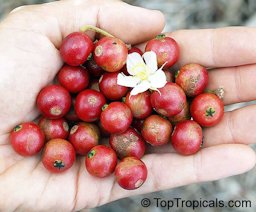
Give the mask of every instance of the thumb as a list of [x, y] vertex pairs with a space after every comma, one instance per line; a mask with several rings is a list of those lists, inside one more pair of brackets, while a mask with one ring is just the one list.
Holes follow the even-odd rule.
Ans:
[[[25, 24], [29, 27], [33, 27], [32, 30], [37, 31], [37, 30], [46, 35], [54, 44], [58, 48], [63, 38], [70, 33], [75, 31], [79, 31], [80, 27], [87, 24], [96, 26], [108, 32], [121, 39], [125, 42], [131, 44], [137, 44], [148, 40], [162, 32], [164, 25], [164, 16], [160, 11], [150, 10], [138, 7], [132, 6], [123, 2], [115, 0], [93, 0], [89, 1], [85, 0], [68, 0], [64, 1], [59, 1], [41, 5], [25, 6], [17, 9], [12, 12], [11, 16], [15, 16], [22, 13], [23, 17], [27, 16]], [[95, 33], [89, 32], [87, 33], [93, 37]], [[20, 20], [18, 24], [20, 25]]]

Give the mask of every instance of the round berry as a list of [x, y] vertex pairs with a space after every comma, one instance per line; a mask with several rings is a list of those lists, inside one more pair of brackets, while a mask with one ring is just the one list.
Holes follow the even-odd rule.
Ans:
[[59, 138], [66, 139], [69, 133], [69, 128], [68, 124], [65, 119], [62, 118], [58, 119], [53, 119], [53, 120], [42, 117], [39, 121], [39, 126], [45, 135], [47, 141], [55, 138]]
[[59, 85], [48, 85], [41, 90], [37, 97], [37, 106], [38, 108], [45, 117], [52, 119], [57, 119], [62, 117], [67, 114], [71, 106], [71, 97], [69, 93], [66, 89]]
[[167, 120], [163, 118], [158, 115], [152, 115], [145, 119], [145, 120], [143, 124], [141, 133], [146, 142], [147, 142], [153, 146], [158, 146], [163, 145], [169, 142], [171, 137], [172, 129], [172, 124]]
[[61, 45], [60, 50], [60, 54], [65, 63], [72, 66], [78, 66], [84, 63], [92, 52], [94, 47], [94, 45], [92, 41], [89, 36], [82, 32], [74, 32], [65, 37]]
[[128, 88], [117, 84], [117, 77], [119, 73], [117, 72], [113, 73], [107, 73], [103, 74], [99, 81], [99, 88], [100, 90], [107, 99], [112, 100], [118, 100], [125, 96], [128, 90]]
[[143, 139], [133, 128], [129, 128], [129, 129], [124, 132], [125, 133], [117, 134], [111, 134], [110, 138], [109, 139], [110, 146], [115, 150], [119, 158], [121, 159], [128, 156], [134, 156], [141, 159], [145, 152], [145, 143]]
[[160, 34], [155, 38], [151, 40], [147, 43], [145, 48], [145, 52], [150, 51], [151, 51], [155, 52], [157, 56], [157, 60], [158, 64], [159, 67], [165, 64], [164, 68], [165, 67], [166, 68], [170, 67], [176, 63], [179, 58], [179, 47], [177, 43], [173, 38], [167, 37], [163, 34]]
[[65, 171], [70, 168], [71, 168], [75, 161], [76, 155], [75, 156], [75, 151], [72, 145], [67, 141], [63, 139], [52, 139], [46, 143], [42, 156], [42, 162], [45, 168], [51, 172], [54, 173], [60, 173]]
[[103, 128], [110, 133], [121, 133], [126, 131], [130, 126], [132, 122], [132, 113], [128, 106], [125, 104], [121, 102], [111, 102], [102, 112], [100, 118], [101, 123]]
[[125, 103], [131, 110], [134, 118], [139, 119], [144, 119], [149, 116], [152, 112], [153, 109], [151, 105], [150, 97], [150, 93], [149, 91], [145, 91], [145, 92], [135, 95], [131, 96], [130, 93], [130, 92], [126, 95], [125, 102]]
[[39, 153], [43, 146], [44, 145], [45, 137], [39, 126], [32, 122], [26, 122], [15, 127], [10, 134], [10, 141], [13, 148], [17, 153], [23, 156], [31, 156], [36, 154]]
[[75, 111], [78, 117], [82, 120], [86, 122], [93, 122], [99, 119], [102, 109], [103, 105], [105, 105], [106, 101], [106, 100], [102, 93], [99, 92], [95, 90], [89, 89], [83, 90], [85, 91], [80, 92], [76, 98], [75, 105]]
[[186, 103], [186, 96], [183, 90], [176, 84], [171, 82], [167, 82], [165, 86], [161, 88], [158, 89], [158, 91], [153, 91], [153, 92], [150, 97], [152, 106], [156, 111], [156, 112], [164, 116], [170, 117], [175, 115], [181, 112], [183, 108]]
[[135, 157], [127, 157], [123, 159], [122, 159], [118, 165], [116, 166], [115, 173], [116, 180], [121, 187], [128, 190], [131, 190], [139, 188], [146, 181], [147, 175], [147, 170], [146, 166], [142, 161]]
[[64, 65], [60, 70], [58, 74], [58, 80], [60, 84], [70, 92], [72, 93], [76, 93], [81, 91], [86, 88], [89, 84], [89, 76], [88, 71], [80, 66], [81, 67], [74, 67], [72, 66]]
[[178, 71], [178, 73], [175, 82], [184, 90], [187, 96], [192, 97], [196, 96], [202, 93], [206, 87], [208, 83], [208, 73], [205, 67], [202, 66], [198, 64], [188, 64], [184, 66]]
[[195, 121], [199, 124], [204, 127], [210, 127], [215, 125], [218, 124], [221, 120], [224, 114], [224, 105], [222, 101], [215, 94], [209, 93], [204, 93], [195, 97], [192, 102], [190, 108], [190, 112], [193, 119]]
[[111, 37], [103, 37], [96, 43], [95, 48], [93, 53], [93, 57], [95, 61], [100, 67], [106, 71], [111, 72], [119, 72], [126, 62], [127, 57], [128, 53], [128, 50], [124, 42], [117, 38]]
[[109, 147], [103, 145], [100, 145], [93, 147], [88, 153], [86, 157], [85, 164], [87, 170], [91, 175], [102, 178], [108, 176], [114, 172], [117, 162], [117, 157], [115, 151], [113, 150]]
[[85, 155], [89, 152], [91, 148], [99, 144], [100, 133], [98, 128], [96, 125], [89, 123], [82, 122], [75, 125], [73, 126], [70, 131], [69, 140], [71, 142], [75, 149], [77, 153], [81, 155]]
[[189, 155], [194, 154], [199, 151], [200, 148], [202, 143], [202, 129], [199, 124], [192, 120], [187, 120], [180, 122], [176, 125], [171, 138], [172, 145], [175, 150], [179, 153], [183, 155]]

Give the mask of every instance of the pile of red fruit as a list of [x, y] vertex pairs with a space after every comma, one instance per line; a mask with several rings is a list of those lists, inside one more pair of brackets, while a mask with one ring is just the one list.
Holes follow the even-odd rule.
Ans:
[[[128, 53], [136, 52], [142, 55], [142, 51], [135, 47], [129, 49], [125, 43], [119, 39], [112, 36], [106, 36], [94, 42], [83, 32], [73, 32], [64, 39], [60, 48], [60, 54], [65, 63], [57, 75], [57, 83], [53, 85], [48, 85], [41, 90], [37, 97], [37, 106], [42, 115], [37, 125], [33, 122], [23, 123], [14, 128], [10, 136], [10, 141], [15, 151], [24, 156], [31, 156], [37, 154], [43, 149], [42, 162], [46, 169], [54, 173], [60, 173], [70, 168], [75, 161], [77, 155], [86, 156], [85, 167], [90, 174], [97, 177], [105, 177], [115, 172], [116, 179], [120, 186], [126, 189], [136, 189], [144, 183], [147, 177], [147, 168], [141, 160], [146, 150], [146, 142], [153, 146], [166, 145], [169, 141], [178, 153], [185, 155], [194, 154], [199, 151], [202, 145], [202, 127], [208, 127], [216, 125], [224, 115], [224, 106], [220, 98], [212, 92], [204, 93], [208, 80], [207, 69], [198, 64], [189, 64], [184, 66], [174, 75], [170, 69], [179, 58], [179, 47], [174, 39], [161, 35], [149, 41], [146, 46], [145, 51], [154, 51], [157, 56], [158, 67], [164, 66], [167, 82], [165, 86], [153, 91], [147, 91], [131, 96], [129, 88], [117, 84], [117, 75], [121, 72], [127, 74], [126, 63]], [[103, 137], [109, 138], [109, 145], [100, 143]], [[118, 164], [118, 157], [121, 161]]]

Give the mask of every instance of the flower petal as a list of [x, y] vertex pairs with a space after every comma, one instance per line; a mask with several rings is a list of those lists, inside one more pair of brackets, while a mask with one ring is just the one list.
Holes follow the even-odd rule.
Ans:
[[154, 90], [154, 89], [159, 88], [160, 88], [164, 87], [167, 82], [165, 73], [160, 69], [158, 70], [154, 73], [150, 75], [148, 79], [151, 85], [151, 87], [150, 88]]
[[150, 69], [150, 73], [152, 73], [156, 72], [158, 68], [157, 65], [157, 57], [155, 52], [151, 51], [147, 52], [146, 51], [143, 55], [144, 61], [145, 59], [146, 64], [149, 68]]
[[129, 87], [135, 87], [140, 81], [140, 79], [134, 76], [127, 76], [122, 73], [119, 73], [117, 77], [117, 84], [122, 86]]
[[127, 70], [130, 75], [135, 75], [134, 71], [133, 73], [133, 68], [137, 66], [139, 64], [144, 64], [144, 62], [140, 54], [136, 52], [129, 54], [128, 55], [126, 64], [127, 66]]
[[133, 95], [138, 95], [136, 94], [141, 93], [149, 89], [150, 87], [150, 83], [147, 81], [141, 81], [141, 83], [140, 83], [132, 89], [131, 94], [130, 93], [131, 97]]

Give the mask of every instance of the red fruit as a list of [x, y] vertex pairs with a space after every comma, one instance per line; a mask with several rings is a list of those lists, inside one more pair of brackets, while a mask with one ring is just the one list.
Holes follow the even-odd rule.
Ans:
[[97, 145], [98, 145], [100, 136], [99, 130], [97, 126], [93, 124], [89, 123], [83, 123], [85, 122], [81, 123], [77, 123], [79, 124], [73, 126], [70, 131], [69, 140], [75, 148], [76, 152], [77, 153], [81, 155], [85, 155], [89, 152], [91, 148]]
[[152, 112], [153, 109], [151, 105], [150, 97], [150, 93], [149, 91], [145, 91], [145, 92], [135, 95], [131, 96], [130, 93], [130, 92], [126, 95], [125, 102], [125, 103], [131, 110], [134, 118], [140, 119], [144, 119], [149, 116]]
[[91, 175], [102, 178], [105, 177], [109, 176], [110, 174], [114, 172], [117, 162], [117, 157], [115, 151], [113, 150], [109, 147], [103, 145], [99, 145], [94, 147], [88, 152], [85, 162], [85, 165], [87, 170]]
[[72, 167], [72, 166], [75, 161], [76, 155], [75, 156], [75, 151], [72, 145], [67, 141], [63, 139], [53, 139], [46, 143], [42, 156], [42, 162], [45, 168], [49, 171], [53, 173], [60, 173]]
[[147, 168], [145, 164], [140, 160], [134, 157], [127, 157], [123, 159], [122, 159], [118, 165], [116, 166], [115, 173], [116, 180], [121, 187], [128, 190], [131, 190], [139, 188], [146, 181], [147, 175]]
[[52, 139], [59, 138], [66, 139], [69, 133], [69, 127], [67, 122], [63, 118], [52, 120], [42, 117], [39, 121], [39, 126], [45, 135], [47, 141]]
[[151, 98], [151, 102], [152, 106], [156, 111], [156, 112], [160, 114], [168, 117], [173, 116], [181, 112], [186, 102], [186, 96], [183, 90], [176, 84], [171, 82], [167, 82], [165, 86], [162, 88], [158, 88], [159, 92], [157, 91], [153, 91], [150, 98]]
[[44, 144], [45, 138], [45, 137], [39, 126], [32, 122], [28, 122], [16, 126], [10, 134], [10, 141], [13, 148], [17, 153], [23, 156], [31, 156], [37, 154], [42, 148]]
[[101, 67], [97, 65], [95, 61], [92, 59], [89, 60], [88, 59], [84, 65], [85, 65], [85, 66], [88, 70], [91, 76], [95, 77], [96, 78], [100, 77], [104, 72], [104, 71]]
[[184, 120], [186, 121], [179, 122], [174, 129], [171, 139], [172, 144], [174, 149], [179, 153], [183, 155], [189, 155], [194, 154], [199, 151], [200, 148], [202, 143], [202, 129], [199, 124], [192, 120]]
[[142, 130], [141, 132], [142, 136], [145, 140], [147, 142], [153, 146], [158, 146], [163, 145], [169, 142], [171, 137], [172, 129], [172, 124], [167, 120], [157, 115], [152, 115], [145, 119], [145, 120], [143, 124]]
[[65, 37], [62, 43], [60, 48], [60, 52], [61, 56], [65, 63], [72, 66], [78, 66], [84, 63], [92, 52], [94, 47], [93, 43], [89, 36], [82, 32], [74, 32]]
[[173, 39], [162, 34], [156, 37], [148, 42], [145, 48], [145, 52], [149, 51], [153, 51], [156, 53], [157, 57], [158, 67], [162, 66], [164, 63], [166, 68], [170, 67], [175, 64], [179, 57], [179, 47], [176, 41]]
[[112, 100], [118, 100], [125, 96], [128, 90], [128, 88], [117, 84], [117, 77], [119, 73], [117, 72], [113, 73], [107, 73], [103, 74], [99, 81], [99, 86], [100, 90], [107, 99]]
[[78, 122], [80, 120], [76, 113], [74, 108], [75, 102], [75, 97], [72, 97], [72, 102], [71, 107], [69, 111], [65, 116], [65, 120], [66, 119], [71, 122]]
[[115, 72], [120, 71], [126, 62], [127, 57], [128, 53], [128, 50], [124, 42], [117, 38], [111, 37], [103, 37], [96, 43], [95, 48], [93, 54], [94, 59], [97, 64], [98, 65], [105, 70], [109, 72]]
[[102, 125], [104, 129], [110, 133], [114, 134], [115, 133], [120, 133], [124, 132], [128, 129], [132, 122], [132, 113], [128, 106], [121, 102], [112, 102], [105, 108], [101, 114], [100, 119]]
[[65, 65], [60, 69], [60, 70], [58, 74], [58, 80], [60, 84], [70, 92], [72, 93], [76, 93], [79, 92], [84, 89], [89, 85], [89, 76], [88, 71], [80, 66], [81, 67], [76, 67]]
[[190, 108], [190, 112], [192, 116], [194, 121], [195, 121], [199, 124], [204, 127], [210, 127], [215, 125], [219, 123], [221, 120], [224, 114], [224, 105], [222, 101], [214, 94], [208, 93], [204, 93], [195, 97], [192, 102]]
[[133, 52], [139, 53], [142, 57], [143, 53], [139, 48], [135, 47], [130, 47], [132, 48], [128, 50], [128, 54], [135, 53]]
[[172, 124], [177, 124], [179, 122], [191, 119], [191, 117], [189, 109], [189, 104], [190, 103], [186, 102], [181, 112], [174, 116], [168, 117], [169, 121], [171, 121]]
[[128, 156], [133, 156], [141, 159], [145, 152], [145, 144], [143, 138], [132, 128], [127, 129], [124, 133], [118, 134], [112, 134], [110, 137], [109, 141], [110, 145], [116, 152], [118, 157], [121, 159]]
[[38, 108], [45, 117], [52, 119], [57, 119], [62, 117], [67, 114], [70, 108], [71, 104], [71, 97], [69, 93], [66, 89], [59, 85], [48, 85], [41, 90], [37, 97], [37, 106]]
[[88, 122], [93, 122], [99, 119], [100, 117], [102, 107], [105, 105], [106, 101], [105, 97], [99, 92], [95, 90], [89, 89], [83, 90], [85, 91], [80, 92], [76, 98], [75, 105], [75, 111], [78, 117], [82, 120]]
[[207, 69], [202, 66], [198, 64], [189, 64], [184, 66], [183, 66], [179, 71], [175, 81], [185, 92], [187, 96], [192, 97], [196, 96], [202, 93], [206, 87], [208, 83], [208, 74]]

